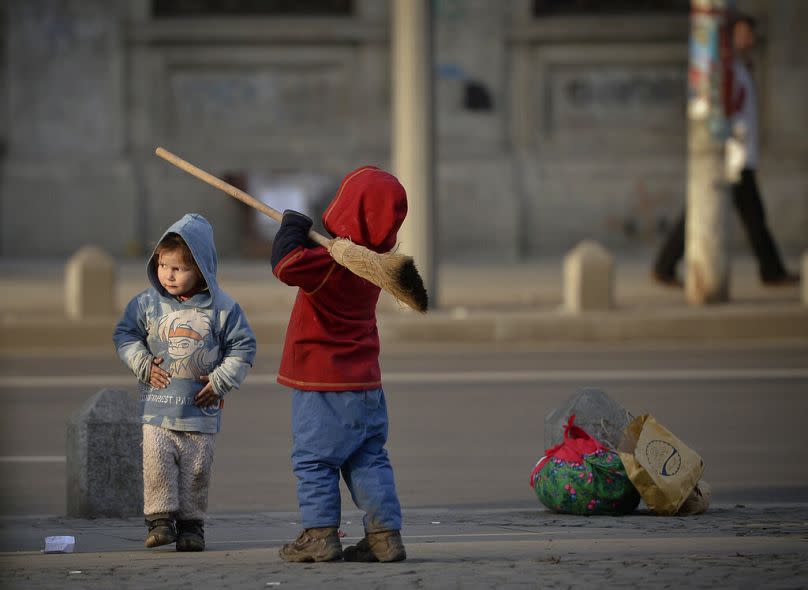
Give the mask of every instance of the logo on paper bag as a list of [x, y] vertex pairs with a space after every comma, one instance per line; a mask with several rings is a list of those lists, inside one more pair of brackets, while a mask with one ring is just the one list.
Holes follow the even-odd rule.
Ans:
[[669, 477], [674, 475], [680, 470], [682, 462], [681, 456], [678, 450], [669, 443], [661, 440], [652, 440], [646, 445], [645, 452], [650, 466], [658, 473], [663, 476]]

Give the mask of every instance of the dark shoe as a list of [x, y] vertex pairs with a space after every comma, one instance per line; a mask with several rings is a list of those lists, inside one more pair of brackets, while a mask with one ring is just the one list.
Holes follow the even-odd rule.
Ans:
[[286, 544], [279, 551], [280, 557], [286, 561], [295, 562], [313, 562], [330, 561], [342, 558], [343, 553], [341, 544], [336, 527], [323, 527], [321, 528], [311, 528], [303, 530], [294, 542]]
[[773, 286], [777, 287], [784, 286], [795, 286], [800, 284], [800, 276], [786, 272], [782, 275], [775, 277], [762, 279], [762, 283], [767, 286]]
[[674, 275], [663, 274], [656, 271], [652, 271], [651, 276], [654, 281], [659, 284], [668, 287], [681, 288], [684, 286], [683, 282]]
[[176, 542], [176, 532], [174, 519], [168, 514], [157, 514], [146, 517], [145, 522], [148, 528], [145, 545], [150, 548], [170, 544]]
[[176, 551], [204, 551], [205, 547], [204, 530], [203, 521], [199, 520], [177, 520], [177, 534]]
[[359, 541], [357, 545], [346, 548], [343, 555], [345, 561], [366, 562], [393, 562], [406, 560], [406, 552], [399, 531], [384, 531], [376, 533], [367, 533], [363, 539]]

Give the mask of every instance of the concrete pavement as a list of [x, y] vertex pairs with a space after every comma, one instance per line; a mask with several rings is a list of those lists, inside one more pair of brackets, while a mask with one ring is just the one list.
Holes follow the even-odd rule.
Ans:
[[[172, 545], [150, 550], [143, 548], [144, 528], [140, 519], [75, 520], [58, 518], [0, 518], [0, 588], [44, 589], [69, 587], [84, 588], [310, 588], [324, 586], [331, 588], [591, 588], [600, 586], [658, 588], [805, 588], [808, 582], [808, 504], [717, 504], [701, 516], [660, 518], [641, 510], [625, 517], [582, 517], [552, 514], [537, 504], [531, 508], [405, 510], [403, 534], [408, 553], [407, 561], [391, 564], [363, 564], [349, 563], [291, 564], [283, 562], [276, 553], [281, 544], [295, 537], [299, 527], [294, 513], [273, 513], [213, 515], [207, 523], [207, 551], [190, 555], [175, 552]], [[46, 535], [75, 535], [75, 554], [41, 554]], [[343, 545], [354, 543], [363, 532], [359, 513], [343, 514]]]
[[[800, 302], [800, 287], [763, 287], [757, 279], [755, 261], [750, 257], [737, 256], [733, 262], [730, 303], [703, 307], [687, 306], [682, 290], [657, 285], [649, 278], [650, 256], [616, 256], [615, 310], [572, 315], [562, 309], [562, 261], [560, 257], [506, 264], [483, 263], [476, 265], [443, 264], [438, 273], [437, 308], [422, 316], [402, 308], [385, 293], [379, 303], [379, 324], [383, 342], [526, 342], [720, 340], [733, 339], [808, 339], [808, 307]], [[0, 289], [5, 294], [0, 303], [0, 351], [52, 348], [96, 348], [109, 346], [111, 331], [118, 317], [98, 317], [77, 322], [66, 319], [64, 310], [62, 261], [0, 260]], [[234, 261], [220, 262], [220, 284], [243, 306], [261, 344], [281, 344], [295, 290], [278, 283], [265, 263]], [[138, 260], [119, 263], [115, 305], [120, 311], [134, 294], [146, 286], [144, 264]], [[791, 260], [788, 267], [797, 268], [797, 260]]]

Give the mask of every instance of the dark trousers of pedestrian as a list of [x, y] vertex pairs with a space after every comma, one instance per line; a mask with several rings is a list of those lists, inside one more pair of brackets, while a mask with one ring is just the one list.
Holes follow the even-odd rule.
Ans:
[[[760, 278], [764, 282], [773, 282], [781, 279], [787, 275], [782, 259], [766, 223], [765, 211], [760, 196], [756, 180], [755, 171], [751, 169], [743, 169], [739, 182], [731, 184], [733, 203], [739, 215], [754, 253], [757, 258]], [[654, 271], [659, 278], [673, 279], [676, 275], [676, 266], [683, 257], [685, 249], [685, 212], [683, 211], [672, 228], [657, 256], [654, 266]]]

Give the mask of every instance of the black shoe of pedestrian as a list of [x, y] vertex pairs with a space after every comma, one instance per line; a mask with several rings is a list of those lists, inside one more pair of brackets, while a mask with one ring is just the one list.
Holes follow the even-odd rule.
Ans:
[[762, 283], [767, 286], [779, 287], [796, 286], [800, 284], [800, 278], [798, 275], [786, 272], [782, 275], [775, 277], [762, 279]]
[[204, 551], [205, 547], [204, 530], [203, 520], [177, 520], [177, 535], [176, 550], [184, 552], [189, 551]]
[[145, 546], [150, 548], [174, 543], [177, 539], [174, 519], [168, 514], [157, 514], [146, 517], [145, 524], [149, 527], [145, 541]]
[[660, 273], [655, 270], [651, 272], [651, 276], [654, 281], [659, 284], [667, 287], [680, 288], [684, 286], [683, 282], [674, 275]]

